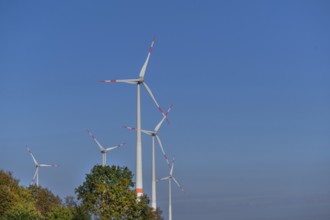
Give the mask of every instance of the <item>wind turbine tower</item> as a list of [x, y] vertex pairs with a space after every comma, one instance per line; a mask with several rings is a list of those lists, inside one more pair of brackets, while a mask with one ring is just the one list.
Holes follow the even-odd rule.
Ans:
[[142, 152], [141, 129], [141, 117], [140, 94], [140, 85], [142, 84], [145, 88], [153, 100], [155, 104], [164, 117], [165, 115], [162, 109], [159, 105], [154, 96], [152, 92], [146, 83], [144, 79], [144, 78], [149, 60], [150, 56], [152, 52], [155, 40], [155, 37], [154, 37], [149, 49], [149, 51], [146, 60], [141, 69], [139, 74], [139, 78], [135, 79], [131, 79], [111, 80], [100, 80], [100, 82], [109, 83], [118, 83], [116, 82], [124, 83], [133, 84], [137, 85], [137, 121], [136, 126], [137, 130], [136, 143], [136, 192], [138, 197], [142, 196], [143, 194], [143, 183], [142, 162]]
[[89, 134], [93, 139], [100, 149], [100, 151], [102, 155], [102, 166], [104, 167], [106, 164], [106, 153], [107, 153], [119, 147], [125, 146], [123, 145], [126, 143], [122, 143], [111, 147], [105, 148], [102, 146], [92, 133], [88, 130], [87, 131]]
[[[155, 130], [141, 130], [141, 132], [148, 135], [152, 137], [152, 193], [151, 206], [155, 211], [157, 207], [156, 200], [156, 183], [155, 164], [155, 146], [154, 148], [155, 142], [155, 137], [157, 140], [163, 155], [169, 167], [170, 168], [171, 168], [170, 165], [168, 158], [165, 152], [160, 139], [158, 135], [158, 132], [165, 119], [167, 119], [168, 114], [172, 108], [173, 106], [172, 104], [169, 109], [167, 111], [165, 115], [161, 120], [156, 126], [154, 129]], [[125, 126], [124, 127], [126, 128], [133, 131], [137, 131], [137, 129], [133, 127]]]
[[179, 188], [183, 191], [184, 191], [182, 187], [174, 177], [173, 175], [174, 161], [174, 157], [172, 162], [169, 176], [161, 178], [160, 180], [168, 180], [169, 182], [169, 209], [168, 213], [169, 217], [169, 220], [172, 220], [172, 204], [171, 193], [172, 195], [171, 190], [172, 180], [174, 181]]
[[31, 150], [26, 146], [26, 147], [34, 162], [36, 170], [35, 171], [34, 175], [32, 179], [32, 183], [36, 183], [37, 186], [39, 186], [39, 174], [38, 174], [40, 166], [41, 167], [58, 167], [58, 165], [56, 164], [50, 164], [52, 165], [44, 164], [39, 164], [33, 155]]

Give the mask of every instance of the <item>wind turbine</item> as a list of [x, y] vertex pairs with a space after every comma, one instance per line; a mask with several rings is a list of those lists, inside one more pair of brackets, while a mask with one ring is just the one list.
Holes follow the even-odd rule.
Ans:
[[36, 169], [34, 175], [32, 179], [32, 183], [35, 183], [35, 179], [36, 181], [36, 185], [39, 186], [38, 179], [39, 179], [38, 176], [39, 168], [42, 167], [58, 167], [58, 165], [56, 164], [50, 164], [52, 165], [44, 164], [39, 164], [33, 155], [31, 150], [26, 146], [26, 147], [34, 162]]
[[183, 191], [184, 191], [182, 187], [174, 177], [173, 175], [174, 161], [174, 157], [171, 165], [170, 172], [169, 176], [161, 178], [160, 180], [169, 180], [169, 220], [172, 220], [172, 206], [171, 201], [172, 203], [171, 198], [171, 184], [172, 180], [174, 181], [179, 188]]
[[[152, 136], [152, 198], [151, 205], [154, 210], [156, 210], [157, 207], [156, 202], [156, 186], [155, 167], [155, 146], [154, 148], [155, 142], [155, 137], [156, 137], [164, 157], [170, 169], [170, 164], [167, 156], [165, 152], [160, 139], [158, 135], [158, 132], [165, 119], [166, 119], [168, 114], [173, 107], [173, 105], [171, 105], [167, 111], [165, 115], [161, 120], [156, 126], [154, 129], [155, 130], [141, 130], [141, 132], [150, 136]], [[133, 127], [125, 126], [124, 127], [126, 128], [133, 131], [137, 131], [137, 129]]]
[[143, 185], [142, 162], [142, 153], [141, 130], [141, 119], [140, 96], [140, 85], [142, 84], [145, 88], [153, 100], [155, 104], [164, 117], [165, 115], [162, 109], [159, 105], [150, 89], [146, 83], [145, 84], [144, 78], [147, 67], [151, 53], [152, 53], [153, 46], [155, 41], [155, 37], [154, 37], [150, 46], [148, 54], [146, 60], [141, 69], [139, 74], [139, 78], [135, 79], [131, 79], [111, 80], [100, 80], [100, 82], [109, 83], [118, 83], [116, 82], [124, 83], [133, 84], [137, 85], [137, 121], [136, 125], [137, 129], [137, 133], [136, 156], [136, 192], [138, 197], [142, 196], [143, 194]]
[[111, 147], [105, 148], [101, 145], [92, 133], [88, 130], [87, 131], [89, 134], [93, 139], [96, 143], [100, 149], [100, 151], [102, 155], [102, 166], [104, 167], [106, 164], [106, 153], [111, 151], [112, 150], [116, 149], [116, 148], [124, 146], [125, 143], [122, 143]]

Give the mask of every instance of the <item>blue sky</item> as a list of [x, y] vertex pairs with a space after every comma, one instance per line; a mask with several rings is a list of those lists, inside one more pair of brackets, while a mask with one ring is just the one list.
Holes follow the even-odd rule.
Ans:
[[[135, 173], [135, 134], [123, 128], [125, 124], [135, 126], [136, 108], [136, 87], [124, 84], [101, 84], [99, 79], [124, 79], [137, 77], [146, 57], [152, 38], [156, 34], [157, 38], [145, 78], [163, 109], [174, 103], [169, 117], [172, 124], [163, 126], [159, 133], [167, 153], [176, 158], [174, 174], [186, 190], [186, 194], [173, 187], [173, 219], [216, 219], [239, 220], [243, 219], [320, 220], [329, 219], [330, 191], [330, 145], [329, 87], [330, 75], [330, 5], [328, 1], [219, 1], [143, 2], [33, 1], [28, 2], [2, 1], [0, 5], [0, 127], [0, 168], [13, 172], [23, 185], [29, 185], [34, 172], [33, 163], [25, 148], [27, 143], [40, 163], [59, 163], [60, 168], [40, 170], [40, 184], [62, 197], [74, 194], [74, 188], [81, 184], [93, 165], [101, 163], [101, 156], [96, 146], [85, 130], [90, 129], [105, 146], [127, 142], [125, 147], [108, 154], [108, 164], [127, 166]], [[142, 127], [150, 130], [162, 118], [147, 93], [142, 89]], [[151, 154], [149, 137], [143, 137], [144, 191], [150, 195]], [[158, 184], [158, 204], [167, 218], [167, 184], [162, 182]], [[166, 164], [157, 148], [157, 177], [167, 175]]]

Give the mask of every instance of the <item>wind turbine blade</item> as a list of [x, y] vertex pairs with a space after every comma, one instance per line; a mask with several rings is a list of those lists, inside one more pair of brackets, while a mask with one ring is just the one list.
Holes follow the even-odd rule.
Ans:
[[34, 182], [38, 172], [38, 168], [36, 168], [34, 175], [32, 179], [32, 182]]
[[146, 83], [144, 82], [142, 83], [145, 88], [153, 100], [155, 104], [163, 116], [166, 116], [163, 111], [163, 110], [159, 105], [150, 89]]
[[155, 135], [161, 149], [163, 155], [167, 163], [169, 168], [171, 168], [168, 158], [165, 152], [160, 139], [158, 135]]
[[50, 164], [52, 165], [45, 164], [41, 164], [38, 166], [43, 167], [58, 167], [58, 165], [56, 164]]
[[179, 188], [183, 191], [185, 190], [183, 188], [174, 177], [172, 177], [172, 178]]
[[171, 104], [169, 108], [165, 114], [166, 116], [166, 120], [168, 124], [170, 124], [170, 120], [169, 122], [167, 115], [168, 116], [169, 113], [173, 107], [173, 104]]
[[143, 133], [151, 136], [153, 133], [153, 131], [145, 130], [142, 129], [141, 132]]
[[171, 177], [173, 175], [174, 163], [174, 159], [175, 161], [174, 157], [173, 157], [171, 165], [170, 174]]
[[165, 116], [163, 116], [162, 120], [157, 124], [154, 130], [155, 132], [159, 132], [158, 131], [163, 123], [165, 119], [166, 119], [169, 124], [169, 121], [167, 117], [169, 113], [173, 107], [173, 105], [171, 105], [165, 114]]
[[158, 181], [166, 180], [170, 179], [170, 176], [166, 176], [168, 177], [164, 177], [162, 178], [156, 180]]
[[[134, 131], [136, 131], [138, 130], [134, 127], [130, 127], [126, 125], [124, 125], [124, 128]], [[141, 132], [148, 135], [152, 135], [152, 131], [145, 130], [141, 130]]]
[[35, 165], [38, 165], [38, 163], [34, 156], [33, 155], [31, 150], [26, 146], [27, 149], [33, 160]]
[[119, 147], [121, 147], [125, 145], [125, 143], [121, 143], [123, 144], [119, 144], [105, 149], [106, 152], [110, 151]]
[[99, 147], [101, 151], [106, 149], [98, 142], [98, 141], [92, 133], [88, 130], [87, 131], [91, 137], [92, 137], [95, 142]]
[[145, 62], [141, 69], [139, 76], [139, 78], [143, 79], [146, 71], [150, 56], [152, 52], [153, 46], [156, 38], [154, 37], [149, 49], [149, 51]]
[[106, 152], [108, 152], [115, 149], [119, 147], [120, 146], [116, 146], [114, 147], [110, 147], [105, 149]]
[[134, 127], [130, 127], [126, 125], [124, 125], [124, 128], [134, 131], [138, 130]]
[[137, 84], [139, 81], [139, 79], [126, 79], [122, 80], [100, 80], [100, 82], [107, 83], [119, 83], [117, 82], [122, 83]]
[[173, 105], [172, 103], [165, 114], [167, 116], [173, 107]]
[[154, 130], [156, 132], [156, 134], [163, 123], [166, 118], [167, 120], [166, 116], [163, 116], [162, 120], [157, 124]]

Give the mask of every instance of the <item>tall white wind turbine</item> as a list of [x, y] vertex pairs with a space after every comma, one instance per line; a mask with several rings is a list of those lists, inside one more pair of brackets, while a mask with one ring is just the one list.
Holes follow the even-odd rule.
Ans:
[[173, 175], [174, 161], [174, 157], [171, 165], [170, 172], [169, 176], [161, 178], [160, 180], [168, 180], [169, 182], [169, 210], [168, 212], [169, 220], [172, 220], [172, 205], [171, 192], [171, 188], [172, 180], [174, 181], [179, 188], [183, 191], [184, 191], [182, 187], [174, 177]]
[[38, 187], [39, 185], [39, 174], [38, 176], [39, 168], [42, 167], [58, 167], [58, 165], [56, 164], [50, 164], [52, 165], [44, 164], [39, 164], [33, 155], [31, 150], [26, 146], [26, 147], [34, 162], [36, 169], [34, 175], [32, 179], [32, 183], [35, 183]]
[[[152, 136], [152, 193], [151, 206], [155, 211], [157, 207], [156, 200], [156, 185], [155, 166], [155, 146], [154, 148], [155, 142], [155, 137], [157, 140], [163, 155], [170, 169], [170, 164], [167, 156], [165, 152], [160, 139], [158, 135], [158, 132], [165, 119], [167, 119], [168, 114], [172, 108], [173, 106], [172, 104], [169, 109], [167, 111], [165, 115], [161, 120], [156, 126], [154, 129], [155, 130], [141, 130], [141, 132], [150, 136]], [[137, 131], [137, 129], [133, 127], [125, 126], [124, 127], [126, 128], [133, 131]]]
[[141, 130], [141, 124], [140, 91], [140, 85], [142, 84], [145, 88], [153, 100], [155, 104], [159, 110], [163, 115], [164, 116], [165, 115], [162, 109], [159, 105], [150, 89], [146, 83], [145, 84], [144, 78], [147, 67], [151, 53], [152, 53], [153, 46], [155, 41], [155, 37], [154, 37], [149, 49], [149, 51], [146, 60], [141, 69], [139, 74], [139, 78], [135, 79], [131, 79], [111, 80], [100, 80], [100, 82], [109, 83], [118, 83], [116, 82], [124, 83], [133, 84], [137, 85], [137, 121], [136, 125], [137, 129], [137, 136], [136, 141], [137, 139], [136, 148], [136, 192], [138, 197], [142, 196], [143, 194], [143, 184], [142, 161], [142, 153]]
[[88, 129], [87, 131], [89, 134], [93, 139], [100, 149], [100, 151], [102, 155], [102, 166], [104, 167], [106, 164], [106, 153], [111, 151], [119, 147], [125, 146], [123, 145], [126, 143], [122, 143], [117, 145], [111, 146], [113, 147], [104, 148], [95, 137]]

